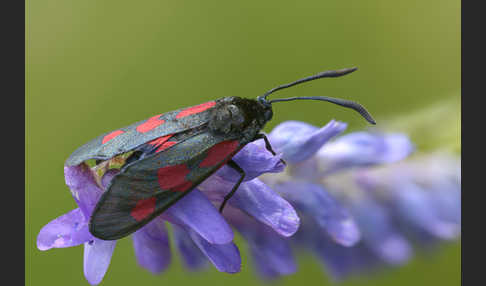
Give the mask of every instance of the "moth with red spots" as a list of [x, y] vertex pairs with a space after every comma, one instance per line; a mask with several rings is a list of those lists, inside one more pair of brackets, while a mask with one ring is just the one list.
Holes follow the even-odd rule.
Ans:
[[110, 182], [91, 215], [89, 229], [94, 236], [104, 240], [120, 239], [136, 231], [186, 195], [225, 164], [239, 172], [240, 179], [225, 197], [220, 207], [221, 212], [226, 202], [235, 192], [245, 176], [245, 171], [233, 161], [232, 157], [247, 144], [258, 139], [264, 139], [268, 151], [275, 155], [268, 140], [260, 131], [273, 116], [272, 103], [297, 100], [317, 100], [326, 101], [356, 110], [370, 123], [375, 124], [373, 119], [363, 106], [351, 101], [327, 97], [301, 97], [267, 100], [268, 95], [276, 91], [319, 78], [330, 77], [337, 77], [353, 72], [356, 68], [327, 71], [284, 85], [279, 86], [254, 99], [235, 97], [226, 97], [191, 107], [154, 116], [148, 119], [102, 135], [77, 149], [66, 161], [66, 165], [71, 166], [77, 165], [89, 159], [95, 159], [99, 162], [111, 159], [119, 155], [131, 152], [118, 173]]

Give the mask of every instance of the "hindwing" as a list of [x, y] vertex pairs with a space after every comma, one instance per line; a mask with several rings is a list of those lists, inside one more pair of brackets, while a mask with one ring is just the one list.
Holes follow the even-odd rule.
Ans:
[[[246, 143], [224, 135], [215, 136], [207, 130], [176, 143], [160, 152], [154, 152], [150, 155], [127, 165], [114, 177], [99, 201], [91, 217], [90, 224], [90, 230], [93, 235], [104, 240], [110, 240], [122, 238], [137, 230], [168, 208], [188, 193], [233, 157]], [[169, 140], [160, 140], [160, 147]]]

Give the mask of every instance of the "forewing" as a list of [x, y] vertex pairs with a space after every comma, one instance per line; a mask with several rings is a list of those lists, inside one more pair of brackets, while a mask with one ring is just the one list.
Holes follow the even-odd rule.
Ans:
[[90, 230], [93, 235], [102, 239], [109, 240], [118, 239], [133, 233], [187, 194], [229, 160], [237, 152], [245, 145], [237, 140], [239, 138], [230, 138], [226, 136], [215, 136], [207, 132], [203, 132], [178, 143], [171, 147], [128, 165], [112, 180], [110, 185], [99, 201], [91, 217]]
[[86, 160], [91, 159], [96, 159], [105, 160], [122, 153], [128, 152], [140, 145], [160, 137], [181, 132], [193, 128], [200, 126], [208, 122], [210, 111], [216, 103], [216, 101], [211, 101], [202, 104], [154, 116], [146, 120], [141, 121], [120, 129], [106, 133], [92, 140], [74, 151], [66, 161], [65, 165], [70, 166], [77, 165]]

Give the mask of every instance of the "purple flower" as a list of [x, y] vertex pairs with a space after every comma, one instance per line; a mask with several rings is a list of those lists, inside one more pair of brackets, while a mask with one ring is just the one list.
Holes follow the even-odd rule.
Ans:
[[[226, 220], [239, 231], [246, 240], [249, 246], [256, 269], [264, 277], [272, 278], [272, 277], [284, 274], [290, 274], [294, 272], [296, 268], [290, 248], [284, 240], [277, 239], [291, 236], [297, 231], [300, 221], [293, 207], [285, 200], [260, 180], [254, 179], [243, 184], [228, 202], [223, 214]], [[232, 188], [233, 182], [225, 182], [223, 178], [217, 175], [200, 184], [200, 188], [208, 197], [212, 198], [216, 201], [221, 201], [221, 194], [227, 193]]]
[[[223, 198], [234, 185], [235, 179], [232, 169], [224, 167], [158, 217], [131, 235], [138, 264], [153, 273], [160, 273], [170, 264], [171, 256], [166, 222], [172, 223], [175, 242], [188, 269], [195, 270], [205, 267], [209, 260], [220, 272], [235, 273], [240, 271], [241, 261], [239, 250], [233, 242], [233, 230], [229, 223], [247, 234], [243, 225], [251, 222], [255, 229], [260, 229], [270, 236], [287, 237], [295, 233], [299, 225], [299, 218], [291, 205], [255, 177], [267, 172], [280, 172], [285, 168], [278, 155], [274, 156], [262, 147], [262, 143], [258, 141], [247, 145], [234, 159], [245, 171], [248, 175], [233, 198], [229, 201], [223, 217], [217, 210]], [[79, 207], [45, 225], [38, 234], [37, 245], [40, 250], [84, 245], [84, 274], [89, 283], [94, 285], [100, 283], [108, 268], [117, 241], [106, 241], [93, 237], [88, 230], [89, 218], [99, 198], [113, 177], [118, 173], [119, 169], [109, 169], [100, 177], [97, 166], [91, 169], [86, 163], [76, 166], [64, 168], [66, 183]], [[261, 248], [257, 237], [247, 235], [249, 243]], [[274, 260], [278, 260], [280, 254], [276, 252]], [[265, 253], [273, 253], [270, 249]]]
[[461, 210], [460, 205], [461, 200], [460, 183], [460, 163], [453, 155], [446, 153], [436, 153], [416, 157], [404, 162], [385, 168], [378, 168], [357, 173], [354, 178], [371, 197], [389, 210], [394, 220], [410, 235], [416, 235], [418, 239], [449, 240], [457, 238], [460, 233]]
[[436, 155], [426, 159], [423, 155], [413, 159], [406, 159], [415, 149], [407, 136], [398, 133], [356, 132], [341, 136], [336, 136], [344, 130], [345, 124], [333, 121], [321, 129], [302, 122], [290, 121], [278, 125], [268, 136], [273, 147], [289, 163], [284, 173], [264, 174], [260, 179], [294, 206], [301, 219], [301, 226], [295, 235], [289, 238], [275, 237], [274, 244], [284, 241], [293, 248], [306, 250], [315, 255], [337, 280], [384, 265], [401, 265], [407, 262], [413, 254], [412, 242], [421, 242], [420, 246], [445, 239], [456, 239], [460, 230], [460, 192], [459, 163], [450, 156]]
[[328, 124], [321, 128], [302, 122], [296, 121], [287, 121], [275, 127], [269, 135], [268, 137], [274, 149], [282, 153], [282, 157], [289, 163], [297, 163], [310, 158], [331, 138], [339, 134], [345, 130], [348, 124], [332, 120], [331, 120]]
[[[264, 278], [271, 279], [293, 273], [298, 269], [293, 255], [296, 250], [310, 251], [337, 280], [385, 265], [401, 265], [407, 262], [413, 254], [412, 243], [418, 242], [418, 246], [430, 246], [441, 240], [453, 240], [460, 234], [460, 164], [453, 156], [441, 154], [411, 156], [414, 146], [406, 135], [397, 133], [367, 132], [355, 132], [340, 136], [347, 124], [333, 120], [321, 128], [302, 122], [287, 121], [274, 128], [267, 136], [277, 155], [273, 156], [266, 148], [263, 139], [249, 144], [233, 157], [234, 161], [245, 170], [246, 178], [220, 215], [218, 208], [239, 177], [237, 171], [225, 166], [202, 183], [193, 191], [131, 236], [138, 264], [153, 273], [160, 273], [170, 264], [171, 256], [166, 223], [171, 223], [175, 245], [181, 255], [184, 265], [190, 270], [200, 270], [211, 264], [221, 272], [234, 273], [241, 271], [241, 260], [239, 250], [233, 242], [233, 230], [237, 230], [246, 241], [255, 270]], [[85, 163], [72, 167], [65, 167], [65, 179], [79, 207], [52, 221], [41, 229], [36, 242], [40, 250], [84, 245], [84, 273], [90, 284], [98, 284], [106, 273], [116, 242], [100, 240], [92, 236], [88, 230], [89, 217], [102, 193], [119, 170], [115, 168], [99, 173], [100, 165], [91, 169]]]

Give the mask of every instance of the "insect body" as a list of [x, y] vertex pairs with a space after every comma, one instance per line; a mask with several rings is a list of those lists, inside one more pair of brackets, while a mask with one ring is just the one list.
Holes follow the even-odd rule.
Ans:
[[222, 211], [226, 202], [235, 192], [245, 176], [244, 170], [231, 159], [239, 150], [252, 141], [263, 138], [269, 152], [275, 153], [267, 139], [260, 131], [273, 116], [272, 103], [278, 102], [304, 99], [328, 101], [356, 110], [371, 123], [375, 123], [369, 113], [360, 105], [354, 102], [326, 97], [302, 97], [267, 100], [267, 96], [275, 91], [318, 78], [342, 76], [357, 69], [353, 68], [334, 71], [328, 71], [285, 85], [273, 89], [256, 99], [249, 99], [237, 97], [226, 97], [191, 107], [166, 113], [102, 135], [77, 149], [66, 161], [67, 166], [77, 165], [89, 159], [108, 160], [119, 154], [133, 152], [119, 172], [112, 180], [98, 202], [90, 219], [90, 231], [94, 236], [106, 240], [119, 239], [136, 231], [179, 200], [225, 164], [239, 172], [240, 179], [225, 197], [220, 209]]

